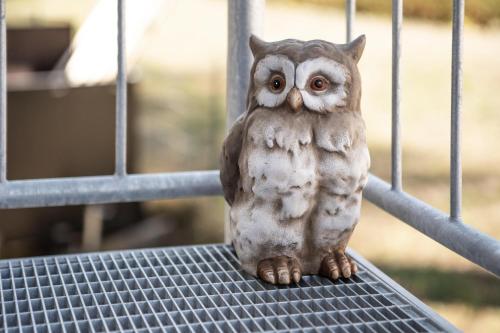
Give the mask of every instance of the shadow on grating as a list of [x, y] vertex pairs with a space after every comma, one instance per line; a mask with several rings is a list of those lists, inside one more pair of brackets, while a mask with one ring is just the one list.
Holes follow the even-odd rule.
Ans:
[[299, 284], [288, 287], [277, 287], [265, 284], [241, 271], [236, 257], [231, 247], [223, 245], [199, 246], [131, 251], [0, 261], [1, 282], [0, 291], [1, 301], [0, 332], [10, 332], [158, 332], [168, 331], [189, 332], [254, 332], [275, 331], [354, 332], [432, 332], [446, 331], [434, 319], [404, 297], [361, 262], [359, 272], [355, 277], [335, 282], [316, 276], [306, 276]]

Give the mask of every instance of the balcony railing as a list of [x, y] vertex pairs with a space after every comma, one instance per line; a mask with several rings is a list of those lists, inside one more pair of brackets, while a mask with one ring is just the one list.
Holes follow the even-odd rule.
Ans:
[[[185, 331], [190, 332], [290, 331], [391, 332], [454, 331], [452, 326], [362, 258], [350, 251], [360, 265], [360, 272], [353, 278], [334, 282], [318, 277], [305, 277], [297, 286], [281, 287], [269, 286], [241, 272], [237, 259], [229, 246], [211, 246], [135, 251], [1, 261], [0, 308], [0, 332], [34, 331], [43, 332]], [[110, 203], [222, 194], [218, 170], [148, 174], [128, 174], [126, 165], [127, 109], [125, 38], [125, 0], [117, 1], [118, 21], [118, 69], [116, 89], [116, 150], [114, 175], [9, 181], [7, 177], [6, 23], [5, 0], [0, 0], [0, 209]], [[450, 214], [443, 212], [404, 192], [402, 180], [400, 106], [401, 87], [400, 78], [402, 0], [393, 0], [392, 35], [392, 169], [390, 184], [371, 174], [364, 195], [369, 201], [464, 257], [495, 274], [500, 275], [500, 242], [464, 223], [461, 218], [461, 176], [460, 135], [462, 72], [462, 52], [464, 0], [453, 0], [453, 33], [451, 90], [450, 187]], [[227, 120], [228, 127], [244, 110], [252, 56], [248, 47], [249, 36], [253, 33], [259, 34], [265, 5], [265, 0], [230, 0], [228, 4]], [[346, 5], [346, 41], [351, 40], [356, 10], [355, 0], [347, 0]]]

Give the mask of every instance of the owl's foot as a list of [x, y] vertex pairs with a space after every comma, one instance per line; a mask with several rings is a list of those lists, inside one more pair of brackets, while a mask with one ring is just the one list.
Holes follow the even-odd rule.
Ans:
[[299, 262], [294, 258], [289, 257], [285, 256], [279, 256], [277, 257], [269, 258], [260, 261], [257, 266], [257, 273], [260, 278], [265, 281], [272, 284], [290, 284], [292, 281], [296, 283], [300, 281], [302, 273], [301, 272], [301, 268]]
[[350, 257], [345, 254], [344, 250], [335, 250], [334, 252], [329, 254], [325, 256], [321, 264], [320, 269], [320, 274], [329, 278], [336, 281], [339, 277], [349, 278], [353, 274], [355, 274], [358, 270], [357, 265]]

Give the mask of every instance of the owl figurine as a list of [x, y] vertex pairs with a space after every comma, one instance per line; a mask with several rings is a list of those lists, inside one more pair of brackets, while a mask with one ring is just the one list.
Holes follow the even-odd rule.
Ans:
[[300, 281], [302, 275], [320, 274], [334, 280], [340, 277], [348, 278], [357, 271], [357, 265], [345, 252], [348, 241], [359, 219], [363, 189], [366, 184], [370, 160], [365, 133], [365, 126], [360, 109], [361, 83], [357, 65], [365, 46], [365, 37], [361, 36], [347, 44], [335, 44], [321, 40], [303, 41], [291, 39], [274, 42], [265, 42], [251, 35], [250, 48], [254, 56], [247, 101], [247, 111], [236, 120], [224, 142], [220, 159], [221, 167], [220, 176], [225, 198], [230, 206], [230, 232], [232, 243], [244, 270], [272, 284], [287, 284]]

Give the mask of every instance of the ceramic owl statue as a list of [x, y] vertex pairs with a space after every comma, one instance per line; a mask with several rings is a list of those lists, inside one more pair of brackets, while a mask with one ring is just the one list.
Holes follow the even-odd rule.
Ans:
[[363, 189], [366, 183], [370, 160], [365, 133], [365, 126], [360, 109], [361, 83], [357, 65], [365, 45], [365, 37], [361, 36], [349, 44], [335, 44], [321, 40], [303, 41], [290, 39], [266, 43], [253, 35], [250, 39], [250, 47], [254, 56], [247, 101], [247, 109], [234, 124], [224, 142], [220, 159], [221, 167], [220, 176], [226, 200], [230, 206], [230, 232], [233, 245], [244, 270], [272, 284], [287, 284], [299, 281], [305, 274], [320, 274], [335, 280], [341, 277], [349, 277], [357, 271], [356, 263], [345, 253], [346, 246], [359, 219]]

